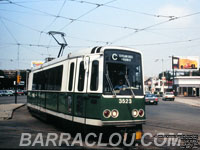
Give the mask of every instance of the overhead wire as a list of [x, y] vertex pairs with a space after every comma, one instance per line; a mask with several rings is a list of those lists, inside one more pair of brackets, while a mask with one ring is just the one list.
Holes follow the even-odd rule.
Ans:
[[[45, 15], [56, 18], [62, 18], [70, 21], [70, 25], [72, 21], [73, 23], [75, 20], [81, 22], [88, 23], [92, 24], [101, 25], [112, 27], [124, 29], [134, 30], [138, 30], [139, 29], [135, 28], [127, 26], [121, 26], [109, 24], [97, 22], [85, 20], [80, 19], [80, 16], [79, 19], [75, 18], [77, 19], [72, 18], [59, 15], [60, 16], [52, 14], [51, 14], [37, 9], [28, 7], [26, 6], [21, 5], [17, 5], [17, 6], [32, 10], [33, 11], [38, 12]], [[10, 3], [15, 5], [17, 3], [12, 2]], [[89, 12], [88, 10], [87, 15]], [[82, 15], [81, 15], [82, 17], [84, 16]], [[85, 14], [86, 16], [86, 13]]]
[[38, 44], [40, 44], [41, 36], [41, 34], [45, 32], [45, 30], [53, 25], [53, 23], [55, 23], [59, 16], [66, 2], [66, 0], [64, 0], [64, 1], [56, 16], [57, 17], [53, 17], [55, 18], [51, 21], [51, 23], [46, 26], [40, 33], [39, 37]]
[[132, 10], [124, 8], [122, 8], [114, 6], [108, 5], [109, 3], [102, 4], [98, 3], [91, 2], [82, 0], [67, 0], [69, 1], [81, 3], [84, 3], [92, 5], [102, 5], [102, 6], [111, 8], [119, 10], [126, 11], [139, 14], [149, 16], [160, 18], [162, 17], [167, 18], [172, 18], [176, 16], [174, 16], [160, 15], [148, 13], [139, 11]]
[[[17, 10], [0, 9], [0, 11], [9, 12], [9, 13], [20, 13], [24, 15], [40, 15], [41, 16], [43, 15], [43, 16], [50, 16], [42, 13], [34, 13], [32, 12], [32, 13], [26, 11], [17, 11]], [[10, 3], [9, 3], [10, 4]], [[51, 17], [51, 16], [50, 17]]]
[[200, 12], [195, 12], [197, 13], [194, 13], [178, 17], [174, 17], [169, 19], [168, 20], [157, 23], [143, 28], [137, 30], [124, 36], [120, 37], [116, 39], [109, 43], [112, 44], [118, 42], [127, 38], [131, 36], [136, 33], [146, 30], [153, 27], [167, 23], [175, 20], [191, 16], [200, 14]]
[[[82, 22], [85, 23], [93, 24], [106, 26], [111, 27], [124, 29], [133, 30], [138, 30], [138, 28], [134, 28], [129, 26], [122, 26], [110, 24], [109, 24], [98, 22], [86, 20], [78, 19], [76, 21]], [[75, 20], [75, 19], [63, 16], [59, 16], [59, 18], [65, 19], [70, 21]], [[17, 11], [10, 10], [6, 10], [6, 11], [10, 11], [17, 12]], [[27, 14], [27, 12], [21, 12], [19, 13]], [[53, 17], [56, 18], [56, 17], [52, 15], [49, 17]], [[38, 15], [42, 15], [40, 14], [35, 14]], [[42, 14], [46, 16], [48, 15]], [[39, 31], [42, 32], [42, 31], [43, 30]], [[2, 10], [1, 8], [0, 10]]]
[[[75, 2], [83, 4], [85, 3], [86, 4], [94, 5], [98, 6], [102, 6], [111, 8], [124, 11], [130, 12], [143, 15], [155, 17], [159, 18], [163, 17], [164, 18], [173, 18], [177, 16], [168, 15], [165, 15], [153, 14], [140, 11], [132, 10], [125, 8], [118, 7], [109, 5], [107, 4], [114, 2], [112, 1], [116, 1], [115, 0], [105, 3], [104, 4], [91, 2], [82, 0], [66, 0], [68, 1]], [[23, 3], [34, 2], [42, 2], [39, 0], [37, 1], [29, 1], [15, 2], [15, 4]], [[59, 1], [57, 0], [45, 0], [48, 1]], [[9, 0], [4, 0], [7, 1], [8, 1], [7, 5], [9, 2]]]
[[[27, 1], [20, 1], [14, 2], [18, 4], [23, 3], [33, 3], [40, 2], [53, 1], [63, 1], [61, 0], [31, 0]], [[5, 2], [8, 0], [0, 0], [1, 1], [6, 1], [3, 3], [0, 4], [9, 4], [9, 2]]]
[[[200, 37], [191, 39], [187, 40], [183, 40], [175, 41], [164, 42], [150, 43], [139, 44], [129, 45], [125, 45], [128, 46], [146, 46], [159, 45], [163, 45], [174, 44], [183, 43], [196, 41], [200, 40]], [[30, 44], [26, 44], [18, 43], [20, 44], [12, 43], [7, 43], [5, 44], [14, 45], [24, 46], [35, 47], [40, 47], [47, 48], [60, 47], [56, 45], [44, 45]], [[71, 47], [92, 47], [90, 46], [68, 46]]]
[[[41, 44], [37, 45], [39, 44], [27, 43], [17, 43], [19, 44], [15, 43], [5, 43], [5, 46], [9, 45], [10, 47], [11, 45], [15, 46], [20, 45], [18, 46], [22, 46], [26, 47], [25, 46], [30, 47], [34, 47], [49, 48], [55, 48], [60, 46], [56, 45], [43, 45]], [[74, 45], [70, 46], [71, 47], [84, 47], [87, 48], [92, 46], [83, 46], [85, 45], [80, 46], [76, 45], [78, 46], [72, 46]], [[2, 43], [0, 44], [3, 46], [4, 46]]]
[[[121, 28], [125, 29], [129, 29], [134, 30], [134, 32], [120, 38], [112, 42], [103, 42], [106, 43], [108, 46], [108, 44], [112, 44], [125, 38], [130, 36], [135, 33], [142, 31], [144, 31], [153, 27], [169, 22], [173, 20], [179, 19], [180, 18], [187, 17], [195, 15], [200, 14], [200, 12], [196, 12], [198, 13], [189, 14], [184, 16], [177, 17], [173, 16], [167, 16], [169, 19], [170, 17], [170, 19], [163, 22], [162, 22], [155, 24], [152, 25], [141, 29], [139, 29], [128, 27], [118, 26], [112, 25], [101, 23], [94, 22], [90, 21], [80, 20], [80, 17], [79, 19], [75, 19], [69, 18], [63, 16], [59, 16], [60, 18], [64, 18], [73, 21], [71, 22], [76, 21], [80, 21], [89, 23], [93, 23], [98, 24], [105, 25], [113, 27]], [[57, 16], [46, 12], [35, 9], [21, 5], [18, 5], [18, 6], [30, 9], [36, 11], [37, 11], [44, 14], [52, 17], [56, 17]], [[14, 3], [9, 0], [7, 1], [12, 4], [17, 4], [15, 3]], [[104, 6], [108, 4], [106, 4], [102, 4], [99, 6]], [[77, 0], [67, 0], [70, 1], [79, 1]], [[94, 42], [101, 42], [99, 41], [93, 41]], [[93, 3], [96, 5], [97, 5], [97, 3]], [[88, 41], [92, 41], [92, 40], [86, 40]], [[157, 17], [159, 16], [160, 17], [158, 14]], [[80, 0], [79, 2], [81, 2]], [[84, 2], [86, 2], [85, 0]], [[73, 38], [72, 36], [71, 38]]]
[[91, 9], [88, 11], [84, 13], [75, 19], [72, 20], [67, 24], [58, 31], [60, 31], [64, 30], [66, 27], [70, 25], [74, 22], [87, 15], [100, 7], [105, 5], [106, 4], [111, 3], [115, 1], [118, 1], [116, 0], [112, 0], [103, 4], [96, 4], [96, 7]]
[[[11, 22], [20, 26], [22, 26], [33, 31], [40, 33], [41, 36], [42, 33], [46, 33], [47, 35], [47, 32], [39, 30], [35, 28], [31, 27], [27, 25], [22, 24], [7, 18], [0, 16], [0, 18], [2, 18], [4, 20]], [[107, 41], [98, 41], [86, 39], [81, 38], [72, 36], [67, 36], [67, 37], [80, 40], [89, 42], [98, 43], [107, 43]], [[38, 45], [40, 45], [39, 42], [38, 40]], [[39, 38], [40, 41], [40, 36]]]
[[164, 24], [173, 20], [168, 20], [166, 21], [160, 22], [146, 27], [136, 30], [135, 31], [120, 37], [116, 39], [109, 43], [109, 45], [113, 44], [120, 41], [125, 39], [131, 36], [132, 36], [132, 35], [137, 33], [148, 29], [159, 25]]
[[7, 31], [16, 43], [17, 45], [19, 43], [15, 37], [9, 29], [1, 18], [0, 19], [0, 20], [4, 26]]
[[174, 44], [183, 43], [196, 41], [200, 40], [200, 36], [199, 38], [195, 38], [187, 40], [173, 41], [168, 42], [164, 42], [150, 43], [141, 44], [127, 45], [128, 46], [146, 46], [159, 45], [163, 45]]
[[[96, 4], [96, 7], [90, 10], [85, 13], [74, 19], [75, 18], [70, 18], [63, 16], [58, 16], [54, 14], [49, 13], [41, 10], [25, 6], [17, 3], [10, 0], [5, 0], [9, 2], [9, 4], [11, 4], [15, 5], [19, 7], [25, 8], [30, 10], [38, 12], [42, 14], [44, 14], [48, 16], [50, 16], [56, 18], [57, 18], [57, 17], [66, 19], [70, 21], [70, 23], [64, 26], [67, 26], [73, 22], [76, 21], [80, 21], [80, 17], [81, 18], [86, 15], [98, 8], [99, 7], [104, 5], [102, 4]], [[115, 1], [117, 0], [113, 0], [111, 1], [110, 1], [104, 4], [107, 4]], [[86, 22], [88, 21], [84, 21], [82, 22]], [[62, 29], [63, 28], [59, 29], [62, 30]], [[96, 22], [95, 24], [97, 24]], [[91, 24], [91, 21], [90, 22]]]
[[46, 31], [45, 30], [53, 25], [54, 22], [55, 24], [55, 22], [60, 16], [60, 14], [64, 6], [65, 6], [66, 0], [64, 0], [64, 1], [56, 16], [51, 22], [50, 24], [45, 27], [42, 31]]
[[41, 10], [29, 7], [19, 4], [17, 4], [17, 3], [10, 0], [6, 0], [10, 3], [9, 4], [17, 5], [15, 6], [21, 7], [26, 9], [30, 9], [30, 10], [38, 12], [49, 16], [56, 17], [56, 15], [48, 13], [49, 12], [41, 11]]
[[1, 18], [8, 21], [16, 24], [20, 26], [22, 26], [34, 31], [39, 32], [43, 32], [39, 30], [29, 26], [19, 23], [4, 17], [0, 16], [0, 18]]
[[1, 21], [4, 26], [13, 39], [16, 43], [17, 45], [17, 55], [18, 65], [18, 69], [19, 67], [19, 60], [20, 54], [19, 56], [20, 50], [20, 45], [18, 41], [9, 29], [1, 18], [0, 19]]

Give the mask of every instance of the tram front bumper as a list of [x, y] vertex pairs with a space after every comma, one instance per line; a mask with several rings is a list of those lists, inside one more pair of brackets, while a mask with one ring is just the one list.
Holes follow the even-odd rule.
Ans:
[[102, 125], [104, 126], [108, 126], [123, 127], [128, 127], [135, 126], [141, 124], [145, 124], [146, 121], [144, 120], [132, 120], [128, 121], [102, 121]]

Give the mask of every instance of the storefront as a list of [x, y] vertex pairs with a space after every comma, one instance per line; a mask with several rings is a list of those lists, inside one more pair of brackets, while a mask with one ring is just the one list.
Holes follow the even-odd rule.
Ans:
[[178, 95], [187, 96], [195, 96], [200, 97], [200, 76], [184, 76], [180, 77], [175, 77], [174, 82], [176, 89], [176, 91]]

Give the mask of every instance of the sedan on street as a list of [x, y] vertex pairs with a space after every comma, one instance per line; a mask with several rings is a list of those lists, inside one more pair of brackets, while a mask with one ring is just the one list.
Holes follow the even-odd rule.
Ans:
[[174, 101], [175, 97], [173, 93], [174, 92], [166, 92], [165, 94], [164, 92], [163, 99], [162, 97], [163, 101], [169, 100]]
[[154, 94], [147, 94], [145, 97], [145, 103], [148, 104], [153, 104], [157, 105], [158, 103], [158, 97]]

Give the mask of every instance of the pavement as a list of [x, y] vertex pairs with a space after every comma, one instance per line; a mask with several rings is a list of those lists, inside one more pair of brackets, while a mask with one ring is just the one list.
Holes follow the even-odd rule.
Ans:
[[19, 103], [21, 104], [0, 104], [0, 120], [7, 120], [12, 118], [13, 112], [14, 111], [19, 108], [25, 105], [24, 103]]
[[186, 104], [198, 107], [200, 107], [200, 97], [187, 97], [179, 96], [175, 98], [176, 103], [177, 102]]

